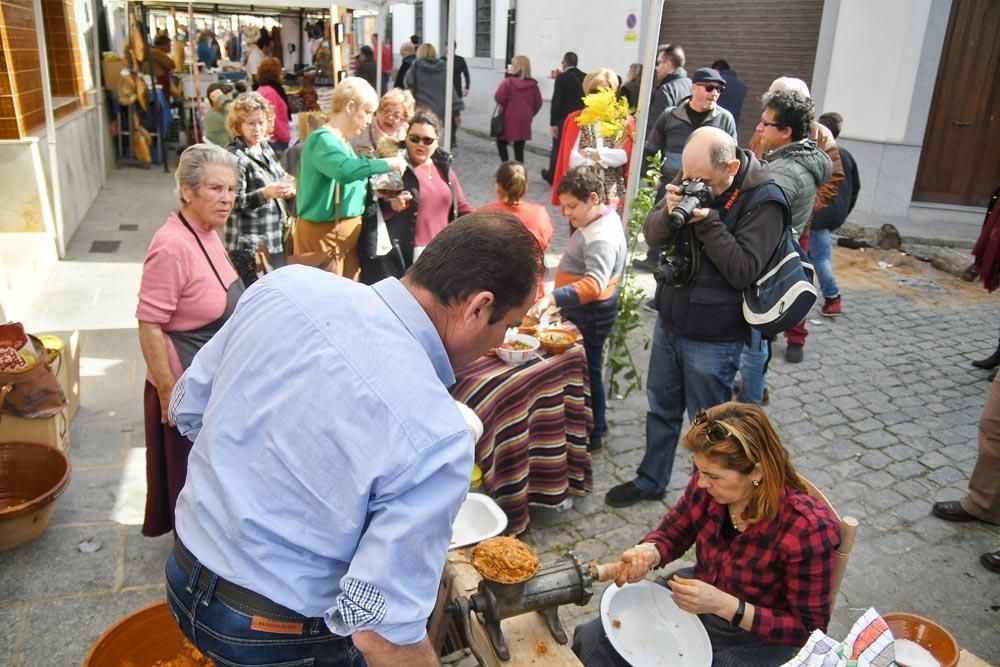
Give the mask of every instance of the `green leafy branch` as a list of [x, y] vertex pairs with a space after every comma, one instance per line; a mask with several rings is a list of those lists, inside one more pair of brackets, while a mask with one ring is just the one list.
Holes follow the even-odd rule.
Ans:
[[[630, 335], [642, 325], [639, 310], [646, 296], [644, 290], [634, 282], [634, 269], [627, 260], [619, 284], [620, 291], [618, 317], [607, 342], [606, 360], [609, 396], [625, 399], [635, 390], [643, 390], [643, 379], [632, 354], [633, 346], [630, 342]], [[648, 159], [646, 171], [636, 194], [626, 226], [628, 251], [626, 257], [633, 256], [647, 215], [655, 203], [656, 190], [660, 177], [663, 157], [658, 153]], [[650, 342], [649, 335], [642, 335], [642, 349], [648, 349]]]

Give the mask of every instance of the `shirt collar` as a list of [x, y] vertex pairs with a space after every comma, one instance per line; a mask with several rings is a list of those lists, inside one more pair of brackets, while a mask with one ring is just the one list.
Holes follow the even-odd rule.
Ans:
[[451, 386], [457, 381], [445, 348], [435, 327], [425, 311], [401, 282], [395, 278], [387, 278], [375, 284], [372, 288], [425, 350], [439, 378], [445, 386]]

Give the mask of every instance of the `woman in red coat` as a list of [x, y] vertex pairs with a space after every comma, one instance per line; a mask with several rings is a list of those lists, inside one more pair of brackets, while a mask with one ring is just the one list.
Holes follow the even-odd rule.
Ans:
[[531, 138], [531, 125], [533, 117], [538, 113], [542, 105], [542, 100], [537, 81], [531, 77], [530, 59], [520, 54], [511, 60], [510, 75], [502, 81], [494, 96], [503, 118], [503, 132], [497, 139], [497, 146], [501, 161], [505, 162], [509, 160], [508, 143], [513, 141], [515, 160], [524, 163], [524, 146], [526, 141]]

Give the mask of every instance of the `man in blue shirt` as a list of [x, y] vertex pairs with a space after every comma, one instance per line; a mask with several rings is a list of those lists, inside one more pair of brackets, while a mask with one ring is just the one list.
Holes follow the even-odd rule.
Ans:
[[229, 321], [200, 352], [175, 387], [169, 416], [195, 442], [175, 514], [177, 542], [166, 566], [168, 600], [183, 632], [202, 652], [228, 664], [270, 664], [361, 665], [359, 653], [369, 665], [438, 665], [424, 627], [434, 606], [454, 520], [467, 491], [474, 458], [474, 441], [447, 387], [455, 382], [454, 372], [502, 342], [506, 328], [518, 325], [532, 302], [543, 267], [541, 250], [531, 235], [508, 213], [492, 211], [472, 214], [452, 223], [432, 242], [402, 280], [388, 279], [369, 287], [311, 268], [291, 266], [272, 273], [247, 290]]

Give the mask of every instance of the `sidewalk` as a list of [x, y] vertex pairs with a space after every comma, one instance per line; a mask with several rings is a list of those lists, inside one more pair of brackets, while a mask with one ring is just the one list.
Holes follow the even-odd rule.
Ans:
[[[994, 665], [1000, 662], [1000, 578], [978, 565], [978, 554], [1000, 548], [1000, 528], [979, 523], [950, 524], [929, 516], [934, 500], [961, 498], [976, 454], [976, 428], [988, 385], [970, 362], [993, 351], [997, 334], [994, 303], [981, 288], [935, 272], [919, 282], [901, 280], [904, 274], [874, 266], [866, 254], [834, 249], [844, 294], [845, 316], [832, 321], [814, 315], [804, 363], [785, 364], [779, 342], [769, 375], [771, 403], [767, 410], [801, 470], [828, 495], [839, 511], [861, 520], [857, 541], [833, 615], [830, 634], [841, 638], [866, 608], [909, 611], [936, 619], [956, 636], [960, 644]], [[102, 631], [129, 612], [163, 598], [162, 568], [172, 538], [144, 539], [139, 533], [145, 493], [144, 446], [141, 401], [145, 367], [138, 347], [134, 311], [142, 260], [151, 235], [177, 203], [172, 175], [158, 170], [116, 170], [85, 219], [26, 324], [30, 331], [82, 330], [82, 409], [71, 426], [72, 483], [56, 505], [51, 525], [37, 541], [0, 555], [0, 663], [20, 667], [77, 666]], [[524, 536], [547, 562], [571, 548], [595, 560], [610, 560], [643, 536], [678, 498], [692, 465], [689, 455], [680, 451], [665, 503], [643, 503], [624, 510], [605, 507], [602, 495], [613, 485], [632, 478], [644, 448], [645, 395], [637, 391], [626, 400], [610, 401], [611, 430], [604, 449], [594, 456], [594, 492], [563, 513], [533, 509], [531, 526]], [[493, 143], [460, 131], [456, 165], [467, 198], [474, 207], [493, 200], [492, 175], [499, 161]], [[603, 585], [586, 607], [563, 607], [559, 612], [567, 629], [598, 612]], [[547, 187], [537, 176], [545, 158], [529, 152], [529, 200], [547, 202]], [[551, 206], [556, 237], [546, 262], [553, 267], [567, 239], [567, 223]], [[652, 329], [654, 316], [641, 310], [642, 323], [634, 350], [643, 373], [649, 361], [642, 342]], [[92, 241], [121, 241], [117, 252], [91, 253]], [[101, 544], [98, 551], [86, 554], [77, 547], [86, 540]], [[639, 283], [651, 290], [652, 276], [642, 273]]]

